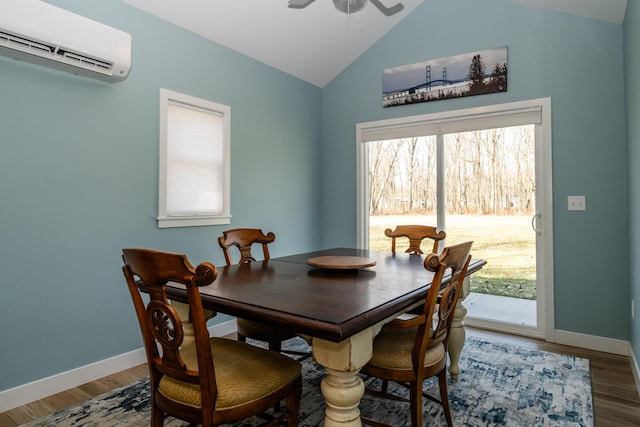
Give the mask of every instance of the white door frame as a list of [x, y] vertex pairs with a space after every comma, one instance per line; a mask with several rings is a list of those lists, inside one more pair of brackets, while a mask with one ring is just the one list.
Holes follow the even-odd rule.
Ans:
[[552, 148], [551, 98], [537, 99], [458, 110], [370, 122], [356, 124], [356, 156], [357, 190], [356, 194], [357, 230], [357, 245], [361, 248], [368, 248], [369, 235], [368, 152], [365, 135], [368, 132], [381, 130], [392, 135], [396, 129], [400, 133], [408, 127], [429, 127], [443, 125], [460, 120], [489, 120], [493, 117], [503, 117], [529, 111], [538, 111], [541, 116], [541, 122], [535, 127], [536, 143], [535, 153], [536, 159], [536, 216], [535, 223], [537, 231], [536, 246], [537, 299], [537, 327], [535, 328], [485, 322], [478, 326], [519, 334], [543, 338], [549, 341], [555, 341], [553, 262]]

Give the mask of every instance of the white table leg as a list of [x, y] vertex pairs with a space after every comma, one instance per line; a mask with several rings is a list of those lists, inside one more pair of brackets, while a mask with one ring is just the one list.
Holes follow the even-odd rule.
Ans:
[[321, 382], [321, 390], [326, 402], [326, 409], [324, 427], [330, 427], [343, 426], [362, 427], [359, 408], [360, 401], [364, 393], [364, 383], [358, 374], [360, 369], [372, 358], [373, 340], [380, 327], [378, 326], [361, 332], [339, 343], [313, 338], [312, 343], [314, 360], [325, 368], [327, 375]]
[[470, 279], [468, 275], [463, 281], [463, 286], [462, 293], [459, 298], [454, 312], [452, 324], [449, 337], [448, 349], [450, 360], [449, 372], [452, 379], [457, 380], [461, 370], [459, 366], [459, 359], [463, 348], [466, 335], [464, 327], [464, 319], [467, 313], [467, 309], [463, 304], [463, 300], [467, 297], [470, 291]]

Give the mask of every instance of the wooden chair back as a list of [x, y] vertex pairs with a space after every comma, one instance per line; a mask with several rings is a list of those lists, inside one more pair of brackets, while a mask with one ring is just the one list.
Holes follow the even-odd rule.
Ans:
[[[214, 367], [203, 308], [198, 287], [212, 283], [217, 275], [217, 270], [211, 263], [205, 262], [194, 268], [185, 255], [142, 249], [123, 249], [123, 270], [133, 302], [142, 333], [150, 375], [152, 403], [157, 397], [156, 392], [163, 376], [168, 376], [176, 380], [199, 385], [202, 397], [201, 408], [213, 408], [217, 395], [216, 379], [214, 373]], [[172, 282], [185, 285], [188, 295], [189, 319], [181, 319], [178, 313], [169, 303], [166, 284]], [[198, 370], [189, 370], [179, 351], [184, 340], [183, 321], [192, 323], [197, 352]], [[141, 289], [150, 296], [146, 306], [141, 294]], [[174, 414], [179, 416], [185, 409], [176, 406]]]
[[[261, 245], [263, 254], [263, 260], [268, 261], [270, 256], [268, 245], [275, 241], [276, 235], [272, 232], [264, 234], [262, 230], [257, 228], [238, 228], [229, 230], [223, 232], [223, 235], [218, 238], [218, 242], [223, 252], [227, 266], [233, 265], [233, 261], [230, 252], [231, 247], [237, 247], [240, 253], [240, 257], [239, 264], [247, 263], [257, 261], [251, 251], [253, 245]], [[298, 361], [310, 357], [310, 353], [290, 350], [282, 351], [282, 342], [297, 336], [293, 330], [242, 318], [237, 318], [237, 336], [239, 341], [246, 342], [247, 337], [257, 340], [267, 342], [270, 350], [302, 356]]]
[[392, 252], [396, 253], [396, 238], [405, 238], [409, 239], [409, 248], [404, 252], [414, 254], [422, 254], [424, 253], [421, 248], [422, 241], [425, 239], [430, 239], [434, 241], [432, 251], [430, 252], [438, 254], [439, 242], [445, 239], [446, 235], [445, 231], [437, 231], [436, 227], [421, 225], [397, 225], [395, 230], [387, 229], [385, 231], [385, 236], [392, 238], [391, 248]]
[[[473, 242], [467, 242], [445, 248], [441, 254], [431, 253], [424, 259], [424, 267], [435, 274], [422, 311], [415, 315], [397, 318], [386, 324], [374, 341], [373, 358], [360, 370], [367, 378], [374, 377], [383, 379], [381, 391], [367, 387], [365, 392], [373, 396], [409, 402], [410, 408], [412, 427], [422, 427], [422, 396], [426, 397], [442, 404], [448, 427], [453, 426], [447, 394], [446, 371], [448, 338], [458, 298], [462, 291], [462, 284], [471, 259], [470, 250]], [[422, 389], [424, 379], [438, 375], [440, 399], [426, 394]], [[404, 398], [387, 392], [387, 381], [393, 381], [410, 388], [409, 398]], [[364, 420], [363, 424], [378, 426], [386, 426], [386, 424], [371, 420]], [[434, 325], [434, 315], [437, 309], [438, 315]], [[408, 351], [411, 347], [410, 360]]]
[[233, 246], [237, 247], [240, 253], [239, 264], [256, 261], [252, 254], [251, 249], [254, 244], [261, 244], [263, 253], [263, 260], [270, 260], [268, 244], [274, 242], [276, 237], [274, 233], [270, 232], [265, 235], [261, 229], [253, 228], [238, 228], [229, 230], [223, 232], [223, 235], [218, 238], [218, 242], [223, 251], [226, 263], [229, 266], [233, 264], [231, 255], [229, 249]]
[[455, 310], [457, 302], [462, 292], [463, 281], [466, 275], [471, 258], [469, 254], [473, 242], [466, 242], [445, 248], [439, 259], [438, 265], [433, 265], [436, 263], [434, 255], [429, 255], [425, 261], [425, 268], [440, 275], [450, 272], [451, 276], [448, 282], [444, 286], [442, 283], [442, 276], [440, 280], [440, 293], [437, 302], [437, 317], [436, 325], [433, 329], [433, 333], [429, 338], [429, 347], [441, 342], [448, 348], [448, 342], [449, 334], [453, 320], [453, 314]]
[[[440, 256], [434, 253], [429, 254], [425, 259], [424, 264], [426, 270], [436, 272], [424, 305], [422, 314], [409, 321], [414, 326], [419, 326], [413, 351], [415, 364], [413, 369], [422, 370], [422, 364], [417, 362], [424, 360], [425, 351], [439, 343], [448, 344], [448, 336], [453, 318], [453, 312], [459, 296], [462, 291], [462, 283], [471, 259], [470, 250], [473, 242], [467, 242], [445, 248]], [[438, 309], [438, 314], [435, 328], [432, 321]], [[443, 283], [447, 274], [452, 275]], [[411, 326], [407, 322], [403, 327]], [[397, 320], [402, 323], [405, 320]]]

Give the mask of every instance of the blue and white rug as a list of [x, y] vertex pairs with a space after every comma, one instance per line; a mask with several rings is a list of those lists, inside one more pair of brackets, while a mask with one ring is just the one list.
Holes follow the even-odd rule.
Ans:
[[[471, 337], [467, 337], [460, 362], [461, 372], [458, 382], [449, 380], [448, 389], [453, 418], [455, 426], [507, 426], [511, 427], [594, 426], [594, 421], [589, 360]], [[29, 427], [57, 426], [92, 427], [112, 426], [133, 427], [148, 425], [150, 418], [148, 380], [144, 379], [25, 425]], [[309, 359], [303, 362], [303, 394], [300, 411], [300, 427], [322, 426], [324, 417], [324, 401], [319, 388], [324, 369]], [[360, 405], [362, 416], [399, 427], [410, 426], [408, 404], [378, 399], [365, 395]], [[425, 425], [447, 425], [440, 406], [423, 398], [423, 417]], [[435, 396], [439, 396], [437, 378], [425, 380], [424, 389]], [[300, 349], [307, 345], [303, 340], [293, 339], [286, 343], [287, 347]], [[260, 420], [250, 419], [233, 425], [237, 427], [248, 427], [258, 425]], [[168, 427], [182, 427], [188, 424], [169, 418], [164, 425]], [[406, 395], [406, 391], [398, 387], [398, 392]]]

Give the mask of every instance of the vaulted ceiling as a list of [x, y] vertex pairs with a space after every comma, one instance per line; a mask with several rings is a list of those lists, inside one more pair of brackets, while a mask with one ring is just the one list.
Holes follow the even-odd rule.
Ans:
[[[432, 0], [378, 0], [379, 5], [389, 8], [401, 2], [404, 7], [401, 11], [386, 17], [373, 2], [367, 2], [362, 10], [348, 14], [338, 11], [331, 0], [304, 1], [300, 0], [290, 0], [292, 4], [311, 3], [305, 8], [289, 8], [287, 0], [129, 0], [121, 0], [126, 3], [301, 79], [322, 88], [348, 66], [353, 61], [422, 3]], [[501, 0], [514, 2], [619, 24], [623, 23], [627, 0]]]

